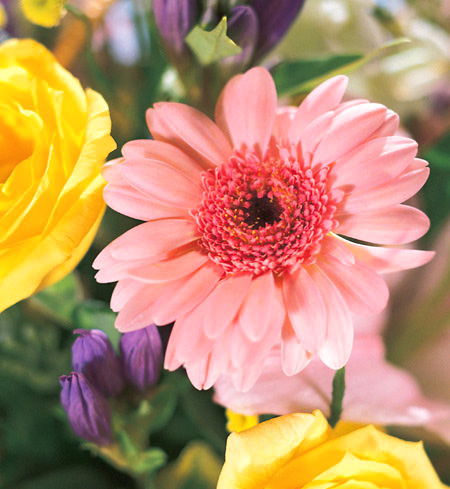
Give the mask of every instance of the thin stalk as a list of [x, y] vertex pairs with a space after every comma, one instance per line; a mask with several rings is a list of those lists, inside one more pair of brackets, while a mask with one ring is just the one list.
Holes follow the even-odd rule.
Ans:
[[333, 379], [332, 390], [332, 399], [330, 407], [330, 414], [329, 423], [332, 428], [334, 428], [340, 419], [342, 413], [343, 407], [343, 402], [345, 390], [345, 366], [340, 369], [336, 371]]

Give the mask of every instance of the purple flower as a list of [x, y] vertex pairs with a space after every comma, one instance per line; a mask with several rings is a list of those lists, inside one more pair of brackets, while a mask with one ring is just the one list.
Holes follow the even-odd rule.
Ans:
[[258, 18], [259, 24], [259, 32], [256, 52], [254, 57], [255, 61], [263, 56], [278, 43], [285, 34], [298, 14], [303, 5], [305, 0], [253, 0], [251, 4]]
[[80, 335], [73, 344], [72, 349], [72, 364], [75, 371], [83, 373], [95, 387], [99, 390], [106, 396], [116, 396], [123, 390], [124, 384], [123, 375], [119, 358], [115, 353], [107, 336], [104, 332], [95, 329], [91, 330], [77, 329], [73, 333]]
[[[257, 46], [259, 27], [258, 18], [253, 8], [249, 6], [238, 6], [231, 9], [231, 14], [228, 20], [228, 24], [227, 35], [243, 50], [240, 54], [233, 56], [231, 60], [234, 65], [242, 65], [244, 68], [251, 60]], [[227, 59], [224, 60], [226, 63]]]
[[186, 52], [186, 47], [184, 41], [186, 36], [194, 25], [196, 17], [196, 0], [153, 0], [153, 7], [155, 22], [166, 48], [172, 56], [179, 56]]
[[162, 350], [162, 342], [157, 327], [153, 324], [145, 328], [132, 332], [123, 334], [121, 338], [120, 345], [121, 356], [123, 367], [127, 380], [140, 390], [143, 391], [153, 386], [158, 380], [162, 364], [163, 351]]
[[105, 445], [113, 443], [113, 437], [111, 429], [111, 415], [110, 408], [106, 399], [87, 379], [82, 373], [72, 372], [69, 376], [64, 375], [60, 377], [60, 382], [62, 389], [60, 397], [62, 405], [68, 416], [71, 427], [77, 436], [100, 445]]

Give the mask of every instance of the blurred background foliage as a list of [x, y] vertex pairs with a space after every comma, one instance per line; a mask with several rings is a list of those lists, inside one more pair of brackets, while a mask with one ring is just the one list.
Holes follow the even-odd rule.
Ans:
[[[262, 60], [273, 72], [279, 93], [287, 103], [297, 104], [312, 87], [333, 74], [350, 73], [350, 96], [384, 103], [401, 114], [404, 129], [421, 143], [421, 155], [431, 163], [431, 177], [414, 204], [423, 208], [431, 218], [432, 228], [420, 246], [429, 247], [448, 221], [450, 206], [450, 3], [446, 0], [377, 1], [365, 0], [307, 0], [303, 10], [283, 41]], [[96, 284], [91, 263], [105, 245], [134, 225], [135, 221], [108, 210], [93, 246], [74, 272], [59, 283], [0, 314], [0, 488], [5, 489], [77, 489], [81, 487], [119, 489], [138, 487], [139, 481], [112, 467], [81, 444], [69, 427], [65, 413], [59, 403], [59, 376], [71, 371], [72, 331], [77, 328], [97, 328], [103, 330], [117, 348], [119, 334], [114, 328], [115, 315], [108, 307], [113, 285]], [[145, 122], [145, 110], [158, 100], [176, 100], [213, 108], [215, 96], [233, 71], [219, 61], [204, 67], [193, 57], [191, 71], [204, 77], [224, 76], [204, 100], [204, 94], [192, 95], [198, 79], [182, 78], [187, 68], [175, 65], [164, 53], [155, 26], [150, 0], [79, 0], [71, 2], [85, 15], [84, 20], [67, 12], [59, 27], [47, 29], [26, 22], [16, 1], [1, 0], [9, 18], [0, 36], [33, 37], [51, 49], [63, 65], [80, 78], [84, 86], [91, 86], [103, 94], [110, 107], [113, 125], [112, 134], [120, 148], [109, 157], [117, 157], [123, 144], [128, 140], [149, 137]], [[211, 402], [212, 393], [195, 391], [182, 372], [164, 373], [152, 396], [161, 396], [161, 402], [154, 402], [148, 428], [152, 447], [160, 447], [167, 455], [168, 465], [157, 475], [156, 486], [166, 489], [213, 489], [223, 461], [226, 438], [224, 409]], [[450, 483], [450, 458], [448, 450], [429, 445], [429, 452], [444, 481]], [[402, 309], [394, 303], [395, 321]], [[442, 374], [450, 376], [448, 361]], [[444, 263], [450, 261], [448, 244]], [[416, 290], [421, 284], [416, 282], [408, 285]], [[440, 327], [450, 329], [449, 320]]]

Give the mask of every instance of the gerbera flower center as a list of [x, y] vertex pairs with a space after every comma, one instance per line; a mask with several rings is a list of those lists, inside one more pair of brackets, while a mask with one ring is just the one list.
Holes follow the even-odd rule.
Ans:
[[251, 229], [258, 229], [264, 227], [268, 224], [271, 225], [280, 220], [282, 213], [282, 209], [276, 198], [269, 199], [266, 194], [259, 198], [257, 195], [253, 195], [249, 202], [249, 207], [244, 209], [244, 221]]
[[337, 199], [330, 196], [327, 187], [328, 167], [315, 172], [305, 165], [303, 160], [297, 156], [296, 151], [272, 146], [263, 159], [253, 152], [244, 154], [237, 152], [226, 162], [214, 170], [205, 171], [202, 176], [203, 196], [201, 205], [192, 212], [201, 233], [200, 245], [208, 252], [210, 259], [224, 268], [227, 273], [242, 271], [260, 274], [268, 270], [281, 274], [302, 264], [311, 264], [320, 250], [320, 243], [324, 235], [337, 224], [332, 218], [336, 208]]

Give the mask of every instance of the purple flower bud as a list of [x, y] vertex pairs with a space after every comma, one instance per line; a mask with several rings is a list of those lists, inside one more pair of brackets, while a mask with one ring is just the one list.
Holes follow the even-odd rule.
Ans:
[[104, 332], [95, 329], [91, 330], [78, 329], [73, 332], [80, 335], [73, 344], [72, 349], [72, 361], [73, 369], [78, 372], [82, 372], [94, 386], [106, 396], [116, 396], [123, 390], [124, 384], [123, 375], [119, 358], [115, 353], [107, 336]]
[[163, 355], [162, 348], [162, 342], [157, 327], [153, 324], [145, 328], [132, 332], [123, 334], [120, 343], [121, 358], [126, 378], [137, 388], [143, 391], [153, 386], [158, 380], [161, 368]]
[[256, 14], [252, 7], [248, 6], [237, 6], [232, 9], [228, 22], [227, 35], [242, 49], [241, 53], [233, 57], [224, 59], [224, 62], [231, 61], [235, 65], [239, 65], [246, 66], [252, 58], [255, 51], [258, 38], [258, 19]]
[[62, 389], [60, 397], [62, 405], [68, 416], [71, 427], [77, 436], [100, 445], [105, 445], [113, 443], [113, 437], [111, 429], [111, 415], [110, 408], [106, 399], [87, 379], [82, 373], [72, 372], [69, 376], [64, 375], [60, 377], [60, 382]]
[[287, 31], [299, 12], [303, 5], [305, 0], [254, 0], [250, 3], [258, 16], [259, 24], [259, 33], [257, 50], [255, 55], [255, 59], [259, 59], [277, 44]]
[[167, 50], [175, 56], [180, 56], [186, 49], [184, 41], [185, 38], [193, 26], [196, 18], [196, 0], [153, 0], [153, 7], [155, 22]]

